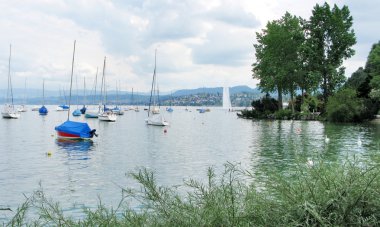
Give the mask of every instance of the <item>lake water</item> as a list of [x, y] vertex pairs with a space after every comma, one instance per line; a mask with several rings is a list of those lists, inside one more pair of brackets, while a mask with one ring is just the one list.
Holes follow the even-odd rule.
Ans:
[[[14, 211], [25, 199], [23, 194], [30, 195], [41, 185], [47, 195], [60, 203], [62, 207], [73, 215], [81, 215], [82, 206], [95, 207], [99, 203], [98, 196], [106, 206], [116, 206], [121, 198], [121, 188], [138, 188], [137, 183], [125, 175], [142, 167], [147, 167], [155, 171], [159, 184], [170, 186], [182, 184], [184, 179], [205, 179], [207, 167], [213, 166], [217, 171], [221, 171], [226, 161], [240, 163], [243, 167], [260, 175], [268, 171], [288, 171], [294, 166], [297, 160], [305, 160], [321, 157], [329, 161], [342, 161], [353, 155], [366, 159], [375, 159], [380, 150], [380, 124], [373, 123], [350, 125], [331, 124], [314, 121], [255, 121], [236, 118], [236, 113], [214, 108], [209, 112], [200, 115], [194, 108], [189, 112], [183, 107], [174, 107], [174, 113], [164, 113], [171, 126], [165, 127], [147, 126], [144, 120], [147, 114], [142, 108], [140, 112], [128, 111], [115, 122], [101, 122], [96, 119], [77, 118], [70, 116], [71, 120], [87, 121], [91, 128], [96, 128], [99, 136], [91, 142], [74, 143], [57, 141], [54, 128], [67, 119], [67, 112], [55, 112], [55, 106], [49, 106], [49, 115], [40, 117], [34, 110], [22, 113], [21, 118], [16, 120], [0, 119], [0, 208], [10, 208]], [[15, 213], [0, 210], [0, 222], [5, 222]], [[330, 142], [325, 144], [325, 136], [330, 137]], [[360, 138], [361, 145], [357, 144]]]

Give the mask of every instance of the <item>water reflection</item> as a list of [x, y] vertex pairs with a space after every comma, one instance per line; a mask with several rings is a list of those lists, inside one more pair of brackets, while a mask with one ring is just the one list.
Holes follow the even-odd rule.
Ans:
[[71, 160], [85, 160], [90, 159], [89, 156], [88, 152], [92, 150], [94, 146], [94, 144], [92, 140], [74, 140], [56, 139], [56, 145], [58, 146], [59, 150], [66, 151], [68, 155]]

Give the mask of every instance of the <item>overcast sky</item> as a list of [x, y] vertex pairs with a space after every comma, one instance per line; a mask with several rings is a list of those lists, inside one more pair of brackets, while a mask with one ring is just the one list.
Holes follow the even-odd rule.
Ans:
[[[88, 90], [92, 85], [98, 68], [101, 77], [104, 57], [108, 57], [105, 72], [109, 89], [114, 89], [118, 81], [121, 85], [121, 90], [149, 91], [154, 67], [154, 50], [157, 49], [157, 80], [161, 91], [171, 91], [181, 89], [204, 87], [245, 85], [255, 87], [257, 83], [251, 76], [251, 64], [255, 61], [253, 44], [256, 40], [255, 33], [262, 30], [268, 21], [281, 18], [287, 12], [308, 19], [314, 6], [318, 3], [323, 5], [324, 1], [258, 0], [116, 0], [0, 0], [0, 7], [2, 11], [0, 18], [0, 88], [6, 88], [8, 69], [9, 45], [12, 44], [11, 70], [14, 88], [23, 88], [27, 77], [27, 88], [41, 88], [43, 78], [48, 89], [68, 88], [70, 79], [73, 44], [77, 40], [74, 71], [81, 82], [85, 76]], [[372, 44], [380, 40], [379, 2], [367, 0], [327, 1], [331, 5], [336, 4], [340, 7], [347, 4], [354, 19], [354, 29], [357, 39], [355, 56], [345, 62], [347, 77], [359, 67], [364, 65]]]

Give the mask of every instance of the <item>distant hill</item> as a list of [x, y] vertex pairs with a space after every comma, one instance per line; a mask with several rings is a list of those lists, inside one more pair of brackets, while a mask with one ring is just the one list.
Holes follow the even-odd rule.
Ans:
[[[189, 89], [185, 89], [179, 90], [173, 93], [173, 96], [177, 96], [192, 95], [204, 93], [212, 94], [223, 93], [223, 87], [208, 88], [204, 87], [204, 88]], [[257, 88], [252, 89], [252, 88], [249, 87], [244, 85], [245, 86], [240, 86], [230, 87], [230, 95], [236, 94], [239, 93], [246, 93], [261, 94], [260, 90]]]
[[[171, 96], [170, 93], [162, 93], [159, 98], [163, 101], [172, 99], [176, 97], [178, 98], [186, 96], [190, 96], [200, 94], [209, 94], [215, 96], [222, 97], [223, 87], [205, 88], [188, 89], [184, 89], [175, 91]], [[28, 89], [26, 90], [17, 88], [13, 90], [14, 104], [20, 104], [25, 102], [28, 104], [37, 104], [42, 103], [42, 89]], [[65, 90], [65, 96], [63, 91], [51, 90], [45, 90], [45, 104], [58, 104], [67, 103], [68, 99], [69, 92]], [[242, 94], [244, 93], [249, 94], [249, 97], [257, 97], [262, 95], [259, 89], [255, 88], [251, 88], [247, 86], [236, 86], [234, 87], [230, 87], [230, 93], [231, 97], [237, 94]], [[132, 102], [131, 93], [125, 91], [119, 92], [119, 95], [117, 99], [116, 91], [109, 91], [107, 97], [110, 102], [117, 100], [121, 103], [128, 103]], [[135, 92], [133, 102], [136, 103], [143, 103], [145, 104], [149, 102], [149, 97], [150, 93], [140, 93], [136, 94]], [[83, 91], [79, 91], [79, 100], [83, 101], [85, 98], [90, 103], [95, 98], [91, 95], [91, 91], [87, 90], [86, 92], [87, 96], [86, 98], [83, 97]], [[5, 102], [6, 94], [6, 90], [0, 88], [0, 103]], [[72, 103], [75, 104], [76, 100], [76, 92], [73, 93]], [[96, 97], [95, 102], [98, 102], [99, 98], [100, 97]]]

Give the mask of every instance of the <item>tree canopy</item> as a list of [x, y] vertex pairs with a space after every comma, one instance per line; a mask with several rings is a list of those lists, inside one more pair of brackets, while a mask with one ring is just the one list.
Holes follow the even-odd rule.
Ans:
[[[323, 5], [316, 5], [312, 11], [312, 15], [308, 21], [298, 17], [294, 16], [287, 12], [281, 19], [272, 21], [267, 23], [266, 28], [256, 35], [257, 42], [254, 46], [256, 51], [256, 61], [252, 64], [253, 78], [260, 80], [259, 86], [263, 92], [278, 92], [279, 107], [282, 108], [282, 94], [290, 94], [293, 101], [293, 95], [297, 89], [309, 91], [316, 90], [319, 86], [322, 90], [325, 104], [329, 96], [333, 94], [345, 81], [344, 70], [342, 66], [343, 60], [351, 57], [354, 53], [352, 47], [356, 42], [355, 34], [352, 28], [353, 19], [347, 6], [340, 8], [335, 5], [331, 8], [327, 2]], [[380, 75], [379, 77], [379, 89], [380, 87]]]

